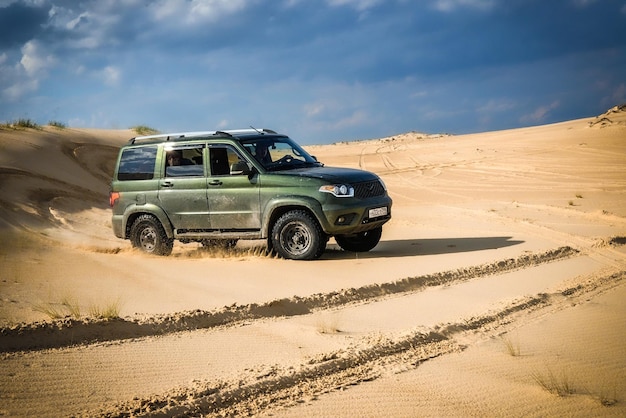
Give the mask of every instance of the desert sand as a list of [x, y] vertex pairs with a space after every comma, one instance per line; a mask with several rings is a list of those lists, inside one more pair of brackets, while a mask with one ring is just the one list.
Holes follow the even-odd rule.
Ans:
[[405, 133], [393, 137], [306, 147], [325, 165], [360, 168], [379, 173], [394, 200], [392, 219], [384, 228], [381, 243], [369, 253], [344, 253], [331, 239], [321, 260], [306, 262], [284, 260], [266, 253], [263, 241], [241, 242], [232, 250], [206, 250], [195, 244], [176, 243], [171, 257], [150, 256], [131, 249], [130, 243], [114, 237], [110, 228], [109, 183], [118, 149], [135, 133], [127, 130], [59, 129], [0, 130], [0, 416], [244, 416], [305, 417], [626, 416], [626, 160], [626, 106], [618, 106], [599, 116], [542, 126], [458, 136]]

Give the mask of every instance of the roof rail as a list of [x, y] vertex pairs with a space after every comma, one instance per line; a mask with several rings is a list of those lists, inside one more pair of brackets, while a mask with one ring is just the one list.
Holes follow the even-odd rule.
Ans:
[[133, 144], [138, 140], [166, 139], [164, 140], [168, 141], [171, 139], [176, 139], [190, 137], [199, 136], [214, 135], [216, 131], [195, 131], [193, 132], [186, 132], [174, 133], [160, 134], [141, 136], [135, 137], [130, 139], [128, 143]]
[[230, 135], [230, 136], [245, 135], [266, 134], [264, 133], [272, 134], [276, 134], [278, 133], [273, 130], [272, 130], [264, 128], [262, 129], [251, 128], [249, 129], [244, 129], [226, 130], [222, 130], [215, 132], [218, 133], [224, 133]]
[[227, 131], [216, 131], [215, 134], [217, 134], [224, 135], [229, 137], [234, 138], [234, 135], [231, 133]]
[[263, 128], [264, 129], [246, 129], [230, 130], [208, 131], [198, 131], [186, 132], [172, 133], [138, 136], [130, 139], [128, 144], [133, 144], [139, 140], [150, 140], [163, 139], [166, 141], [176, 139], [200, 136], [217, 135], [223, 135], [231, 137], [234, 137], [238, 135], [244, 135], [263, 134], [267, 133], [272, 134], [278, 133], [272, 130]]

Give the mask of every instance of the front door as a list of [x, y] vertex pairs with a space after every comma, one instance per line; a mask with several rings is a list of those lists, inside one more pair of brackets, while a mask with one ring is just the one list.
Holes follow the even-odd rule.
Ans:
[[231, 172], [231, 167], [238, 162], [246, 160], [232, 147], [228, 145], [210, 145], [208, 150], [209, 156], [209, 173], [207, 185], [208, 204], [211, 222], [211, 229], [218, 230], [259, 230], [261, 226], [258, 176], [249, 177], [249, 175], [238, 172]]

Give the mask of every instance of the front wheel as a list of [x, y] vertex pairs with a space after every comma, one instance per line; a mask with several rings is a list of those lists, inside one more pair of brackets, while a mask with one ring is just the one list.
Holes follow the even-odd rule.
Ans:
[[316, 220], [307, 212], [303, 210], [293, 210], [284, 214], [277, 220], [272, 229], [271, 240], [272, 248], [282, 257], [287, 259], [302, 260], [310, 260], [319, 258], [323, 252], [327, 241], [326, 236]]
[[142, 214], [133, 223], [131, 227], [130, 236], [131, 242], [133, 247], [138, 248], [144, 252], [151, 254], [167, 256], [172, 253], [173, 244], [173, 240], [168, 238], [162, 225], [154, 216], [147, 214]]
[[367, 252], [374, 248], [379, 242], [382, 235], [382, 226], [374, 229], [351, 235], [339, 235], [334, 237], [338, 245], [344, 250], [354, 252]]

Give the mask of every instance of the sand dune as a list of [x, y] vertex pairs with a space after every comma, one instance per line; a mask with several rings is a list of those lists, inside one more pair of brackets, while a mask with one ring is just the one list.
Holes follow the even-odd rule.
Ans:
[[[267, 255], [262, 241], [240, 242], [234, 250], [206, 250], [195, 244], [176, 244], [171, 257], [153, 257], [131, 250], [129, 242], [116, 239], [110, 230], [109, 183], [118, 149], [133, 132], [82, 129], [0, 130], [0, 356], [0, 414], [15, 416], [120, 416], [141, 415], [222, 416], [226, 415], [305, 416], [626, 416], [626, 244], [626, 106], [616, 106], [598, 117], [522, 129], [457, 136], [428, 135], [415, 132], [384, 138], [307, 147], [325, 165], [362, 168], [381, 174], [394, 201], [393, 218], [385, 228], [381, 242], [372, 252], [357, 255], [343, 251], [331, 240], [321, 260], [297, 263]], [[104, 320], [95, 316], [111, 307], [120, 317]]]

